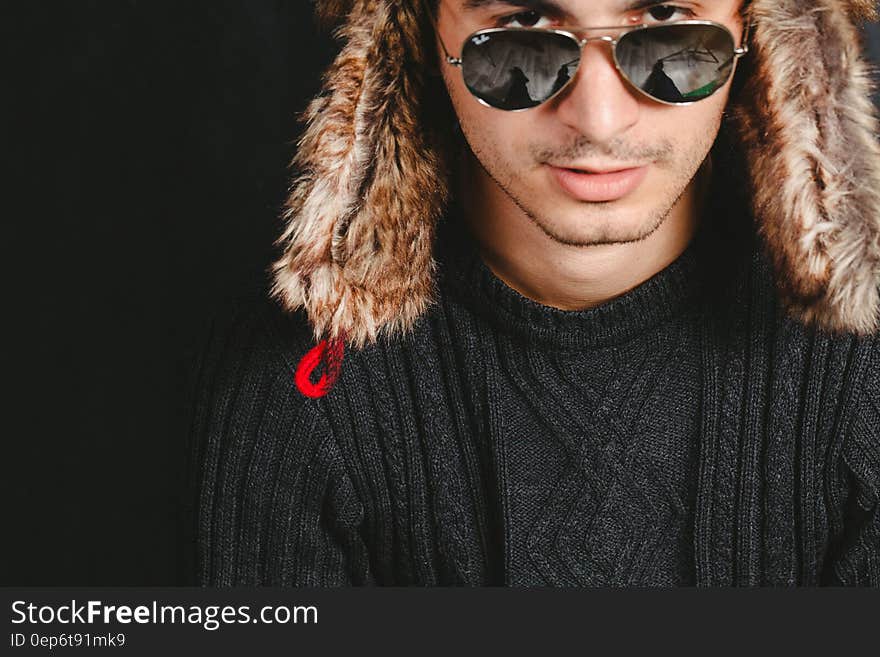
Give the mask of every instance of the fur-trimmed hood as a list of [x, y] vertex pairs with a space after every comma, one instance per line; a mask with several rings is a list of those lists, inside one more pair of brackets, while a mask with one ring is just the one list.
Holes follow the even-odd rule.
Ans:
[[[283, 253], [273, 265], [273, 294], [288, 311], [305, 308], [317, 340], [328, 340], [313, 358], [341, 355], [344, 343], [360, 347], [381, 335], [407, 331], [434, 301], [436, 264], [432, 252], [436, 223], [447, 205], [450, 154], [444, 151], [446, 140], [431, 127], [426, 70], [431, 66], [430, 25], [422, 0], [316, 0], [317, 15], [325, 22], [336, 23], [343, 48], [324, 76], [322, 91], [304, 111], [305, 130], [292, 166], [296, 172], [284, 216], [286, 226], [277, 243]], [[876, 0], [751, 0], [745, 12], [751, 26], [748, 77], [729, 109], [747, 165], [753, 212], [774, 265], [780, 297], [791, 315], [829, 332], [874, 333], [880, 323], [880, 148], [869, 66], [863, 59], [857, 21], [877, 18]]]

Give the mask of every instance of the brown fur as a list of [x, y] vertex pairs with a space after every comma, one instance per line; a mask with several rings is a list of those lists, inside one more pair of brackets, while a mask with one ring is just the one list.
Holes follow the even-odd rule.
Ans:
[[[296, 174], [285, 210], [286, 228], [277, 243], [284, 253], [273, 265], [273, 294], [290, 311], [304, 306], [317, 338], [342, 336], [358, 347], [382, 335], [406, 331], [435, 299], [433, 251], [434, 225], [446, 206], [448, 173], [443, 144], [427, 130], [423, 2], [404, 0], [318, 0], [318, 16], [327, 25], [343, 21], [337, 33], [344, 47], [324, 77], [323, 90], [304, 112], [306, 128], [293, 163]], [[753, 72], [732, 110], [749, 166], [754, 212], [775, 264], [781, 297], [794, 316], [827, 330], [866, 333], [877, 330], [880, 302], [880, 151], [867, 67], [861, 56], [854, 20], [877, 17], [873, 0], [752, 0], [748, 13], [753, 26], [748, 65]]]
[[775, 265], [781, 295], [794, 316], [832, 331], [872, 332], [877, 329], [880, 267], [880, 150], [876, 137], [878, 128], [870, 98], [871, 87], [866, 66], [861, 58], [857, 33], [839, 0], [754, 0], [749, 11], [754, 28], [750, 57], [754, 69], [733, 112], [749, 164], [754, 212]]
[[877, 0], [849, 0], [849, 9], [851, 13], [855, 18], [865, 20], [878, 20], [878, 11]]
[[342, 336], [358, 347], [375, 340], [383, 329], [389, 333], [407, 330], [433, 300], [435, 265], [432, 255], [434, 227], [448, 195], [441, 159], [430, 150], [420, 119], [423, 82], [418, 74], [422, 60], [418, 16], [406, 3], [377, 0], [357, 0], [340, 36], [347, 42], [325, 78], [323, 93], [311, 103], [305, 114], [307, 126], [293, 165], [301, 172], [293, 184], [285, 215], [288, 226], [278, 241], [285, 253], [273, 266], [275, 281], [272, 293], [290, 310], [305, 306], [317, 338]]

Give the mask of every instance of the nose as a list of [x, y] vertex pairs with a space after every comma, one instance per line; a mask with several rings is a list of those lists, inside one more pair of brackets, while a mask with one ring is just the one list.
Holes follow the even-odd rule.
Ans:
[[606, 143], [627, 130], [638, 121], [640, 105], [636, 92], [630, 88], [615, 67], [610, 45], [602, 40], [591, 40], [582, 48], [580, 65], [574, 78], [569, 85], [553, 102], [559, 120], [586, 137], [598, 143]]

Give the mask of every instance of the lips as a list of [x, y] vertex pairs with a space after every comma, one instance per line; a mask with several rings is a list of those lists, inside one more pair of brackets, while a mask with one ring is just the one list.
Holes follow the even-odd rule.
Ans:
[[626, 196], [634, 191], [641, 183], [648, 171], [647, 166], [629, 168], [612, 171], [595, 172], [565, 168], [547, 165], [555, 181], [566, 194], [577, 200], [585, 202], [604, 202], [617, 200]]

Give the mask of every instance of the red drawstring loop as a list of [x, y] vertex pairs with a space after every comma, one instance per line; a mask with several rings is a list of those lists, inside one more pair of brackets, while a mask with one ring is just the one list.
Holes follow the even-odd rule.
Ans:
[[[327, 394], [336, 382], [339, 376], [344, 355], [344, 335], [336, 338], [322, 340], [305, 354], [299, 362], [295, 375], [295, 380], [297, 387], [304, 396], [311, 398], [319, 398]], [[312, 383], [311, 374], [323, 364], [323, 371], [317, 383]]]

